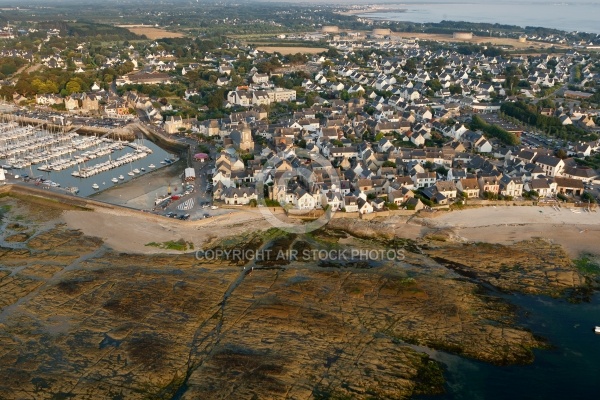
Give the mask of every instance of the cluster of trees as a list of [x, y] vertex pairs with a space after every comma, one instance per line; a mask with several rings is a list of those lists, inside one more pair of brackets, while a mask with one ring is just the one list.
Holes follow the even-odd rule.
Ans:
[[145, 39], [147, 38], [135, 34], [129, 30], [112, 25], [101, 24], [87, 21], [77, 21], [75, 22], [59, 22], [60, 26], [58, 28], [66, 32], [68, 36], [79, 37], [102, 37], [106, 40], [125, 40]]
[[484, 132], [487, 137], [492, 137], [496, 138], [500, 140], [504, 143], [508, 145], [515, 145], [519, 143], [519, 140], [517, 136], [503, 129], [496, 125], [489, 124], [480, 117], [474, 114], [471, 121], [470, 128], [473, 130], [480, 130]]
[[165, 98], [172, 97], [182, 97], [185, 95], [186, 87], [181, 84], [161, 84], [155, 85], [133, 84], [127, 84], [117, 88], [117, 94], [122, 95], [128, 91], [135, 91], [146, 95], [150, 97], [156, 98], [165, 97]]
[[20, 58], [16, 57], [5, 57], [0, 59], [0, 79], [4, 79], [9, 76], [15, 73], [20, 68], [26, 64], [26, 61]]
[[206, 52], [211, 52], [220, 47], [224, 42], [218, 38], [209, 39], [203, 38], [198, 38], [191, 40], [188, 38], [165, 38], [157, 41], [158, 45], [164, 50], [178, 57], [181, 61], [192, 60], [196, 57], [197, 58], [203, 57]]
[[279, 59], [277, 57], [273, 56], [267, 60], [264, 60], [260, 62], [256, 65], [256, 67], [259, 73], [271, 73], [275, 71], [276, 69], [281, 67], [281, 63]]
[[106, 68], [99, 71], [90, 71], [80, 74], [75, 74], [72, 68], [65, 70], [44, 68], [31, 73], [24, 73], [20, 75], [15, 87], [3, 87], [2, 90], [3, 95], [11, 95], [15, 92], [24, 96], [33, 96], [39, 94], [59, 94], [65, 96], [75, 93], [90, 91], [95, 82], [106, 90], [116, 77], [132, 71], [134, 65], [130, 62], [126, 62], [118, 66]]
[[522, 122], [532, 125], [541, 130], [559, 138], [571, 140], [580, 140], [589, 141], [598, 139], [598, 135], [591, 133], [572, 125], [563, 125], [559, 118], [551, 116], [547, 116], [539, 114], [536, 106], [526, 104], [522, 102], [504, 103], [501, 107], [501, 112]]
[[300, 91], [302, 82], [305, 79], [309, 79], [312, 77], [308, 73], [301, 71], [296, 71], [298, 72], [293, 72], [284, 76], [277, 76], [270, 78], [276, 86], [283, 87], [289, 89], [298, 88], [296, 89]]

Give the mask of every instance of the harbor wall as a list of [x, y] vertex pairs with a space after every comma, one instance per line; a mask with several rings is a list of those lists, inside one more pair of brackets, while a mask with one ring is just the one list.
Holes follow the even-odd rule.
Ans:
[[45, 120], [3, 113], [0, 116], [0, 121], [5, 122], [16, 122], [21, 125], [38, 125], [45, 129], [58, 132], [59, 131], [69, 132], [73, 130], [82, 135], [88, 135], [105, 136], [109, 138], [117, 140], [118, 139], [130, 141], [136, 138], [135, 133], [129, 129], [125, 128], [111, 129], [106, 128], [81, 125], [69, 125], [67, 126], [55, 124]]
[[170, 152], [177, 154], [181, 158], [186, 160], [188, 166], [192, 166], [193, 149], [188, 145], [172, 139], [154, 130], [142, 125], [138, 123], [134, 125], [147, 137], [153, 142], [162, 148]]

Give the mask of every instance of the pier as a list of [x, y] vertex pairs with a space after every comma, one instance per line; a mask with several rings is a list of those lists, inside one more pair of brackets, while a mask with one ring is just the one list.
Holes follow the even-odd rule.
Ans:
[[[86, 178], [119, 166], [141, 159], [152, 153], [151, 149], [139, 143], [110, 139], [106, 137], [82, 136], [75, 132], [49, 131], [41, 125], [30, 125], [22, 126], [12, 121], [7, 123], [0, 123], [0, 157], [3, 161], [2, 165], [3, 169], [21, 169], [37, 165], [37, 170], [46, 172], [60, 171], [77, 166], [78, 170], [71, 172], [73, 176]], [[132, 148], [133, 152], [122, 155], [115, 160], [111, 159], [110, 154], [126, 147]], [[86, 167], [85, 162], [107, 155], [109, 156], [109, 160]], [[80, 164], [84, 165], [84, 169], [79, 169]]]

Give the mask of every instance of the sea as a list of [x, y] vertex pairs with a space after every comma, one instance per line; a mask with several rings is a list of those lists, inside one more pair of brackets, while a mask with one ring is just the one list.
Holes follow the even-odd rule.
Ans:
[[551, 28], [571, 32], [576, 31], [600, 34], [600, 1], [581, 0], [559, 1], [530, 0], [526, 1], [501, 1], [479, 0], [466, 1], [446, 0], [413, 1], [386, 3], [386, 6], [395, 8], [395, 11], [360, 14], [361, 17], [397, 21], [406, 21], [422, 23], [438, 23], [443, 20], [450, 21], [461, 21], [479, 23], [496, 23], [520, 26], [540, 27]]
[[594, 326], [600, 325], [600, 294], [596, 294], [589, 303], [574, 304], [562, 299], [555, 299], [542, 296], [519, 295], [502, 295], [508, 301], [518, 307], [519, 325], [548, 340], [551, 348], [535, 350], [535, 360], [533, 364], [521, 366], [496, 366], [443, 352], [427, 350], [431, 357], [444, 365], [447, 382], [445, 395], [420, 397], [418, 399], [445, 400], [491, 400], [524, 399], [532, 400], [565, 399], [573, 400], [596, 399], [600, 397], [600, 334], [594, 334]]

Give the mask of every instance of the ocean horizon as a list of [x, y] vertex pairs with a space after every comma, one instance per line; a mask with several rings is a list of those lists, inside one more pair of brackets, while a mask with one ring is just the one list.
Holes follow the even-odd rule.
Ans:
[[600, 34], [600, 24], [598, 20], [600, 13], [600, 2], [594, 2], [586, 0], [573, 0], [565, 2], [556, 1], [550, 2], [545, 2], [541, 0], [521, 1], [511, 1], [500, 3], [494, 3], [484, 0], [459, 1], [445, 0], [436, 0], [427, 2], [407, 1], [396, 3], [385, 3], [385, 5], [396, 10], [359, 14], [360, 17], [396, 21], [405, 21], [421, 23], [438, 23], [444, 20], [449, 21], [460, 21], [478, 23], [496, 23], [524, 27], [540, 27], [556, 29], [571, 32], [576, 31]]

